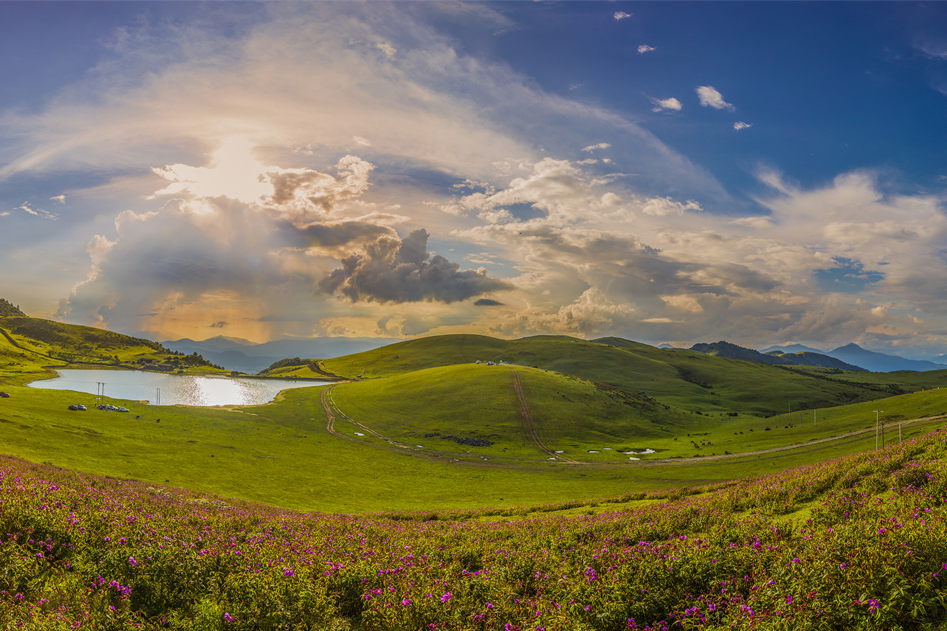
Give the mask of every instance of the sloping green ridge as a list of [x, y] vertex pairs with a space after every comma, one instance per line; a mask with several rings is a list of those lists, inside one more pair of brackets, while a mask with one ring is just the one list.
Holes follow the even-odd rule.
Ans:
[[170, 358], [180, 361], [192, 370], [199, 372], [223, 372], [218, 368], [214, 367], [197, 355], [187, 356], [182, 359], [175, 353], [156, 342], [96, 328], [22, 316], [0, 317], [0, 380], [16, 383], [26, 383], [46, 373], [48, 368], [60, 367], [71, 364], [93, 364], [129, 368], [137, 366], [138, 360], [147, 358], [158, 361], [165, 361]]
[[[471, 451], [486, 456], [548, 457], [525, 431], [523, 412], [514, 385], [514, 370], [519, 381], [539, 440], [550, 449], [567, 451], [572, 457], [589, 449], [607, 449], [615, 451], [647, 443], [649, 439], [671, 437], [676, 431], [699, 424], [704, 418], [665, 406], [653, 400], [579, 378], [533, 368], [463, 364], [455, 366], [431, 368], [383, 378], [346, 383], [335, 387], [332, 392], [333, 399], [347, 415], [400, 442], [441, 451]], [[445, 440], [447, 436], [485, 440], [495, 444], [479, 446], [474, 450], [460, 442]]]
[[894, 393], [884, 385], [856, 379], [842, 379], [813, 370], [800, 370], [717, 357], [679, 349], [659, 349], [643, 344], [608, 338], [594, 342], [559, 336], [539, 336], [510, 341], [475, 335], [452, 335], [426, 338], [404, 342], [361, 353], [323, 361], [324, 367], [340, 376], [363, 379], [383, 377], [425, 368], [483, 361], [500, 362], [554, 371], [614, 386], [629, 392], [641, 394], [692, 412], [717, 413], [731, 412], [768, 415], [799, 409], [827, 407], [869, 400], [917, 388], [906, 385]]
[[69, 350], [78, 353], [84, 352], [101, 355], [110, 351], [141, 347], [154, 352], [167, 352], [159, 343], [114, 332], [86, 326], [61, 323], [44, 319], [14, 316], [0, 318], [0, 326], [16, 337], [26, 338], [44, 344], [47, 348], [65, 352]]

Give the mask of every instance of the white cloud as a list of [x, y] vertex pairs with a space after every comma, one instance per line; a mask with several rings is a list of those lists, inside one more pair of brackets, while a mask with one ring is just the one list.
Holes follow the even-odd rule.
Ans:
[[[212, 157], [210, 166], [171, 165], [155, 171], [173, 183], [153, 195], [152, 200], [175, 196], [159, 209], [144, 214], [125, 210], [115, 219], [116, 238], [94, 235], [87, 249], [92, 264], [88, 275], [61, 306], [60, 316], [125, 330], [149, 330], [172, 327], [174, 318], [212, 318], [232, 323], [266, 315], [267, 310], [332, 313], [342, 303], [332, 295], [352, 302], [348, 309], [371, 313], [377, 303], [426, 301], [447, 304], [509, 289], [509, 283], [490, 276], [485, 270], [462, 270], [458, 264], [427, 250], [429, 234], [420, 228], [402, 238], [391, 226], [407, 219], [379, 212], [357, 215], [369, 206], [363, 199], [373, 165], [352, 155], [341, 158], [331, 173], [302, 168], [278, 168], [255, 159], [253, 146], [239, 139], [224, 144]], [[228, 178], [253, 180], [260, 188], [248, 193], [236, 185], [231, 195], [225, 190]]]
[[33, 208], [29, 202], [25, 202], [16, 209], [22, 211], [27, 214], [40, 218], [54, 221], [58, 220], [59, 216], [42, 208]]
[[739, 131], [752, 127], [752, 125], [741, 121], [737, 122], [735, 122], [733, 126], [734, 130]]
[[947, 42], [941, 39], [920, 41], [916, 45], [917, 50], [921, 51], [928, 58], [940, 61], [947, 60]]
[[392, 45], [386, 42], [380, 42], [376, 43], [376, 47], [380, 50], [385, 54], [387, 58], [391, 59], [396, 56], [397, 51]]
[[[821, 187], [805, 188], [772, 169], [757, 175], [771, 189], [757, 200], [766, 212], [741, 216], [717, 180], [636, 124], [612, 111], [543, 92], [512, 68], [468, 55], [401, 5], [345, 3], [270, 3], [267, 18], [223, 35], [196, 23], [168, 32], [157, 26], [118, 63], [104, 64], [39, 110], [0, 113], [0, 176], [132, 172], [134, 178], [70, 194], [69, 210], [85, 201], [92, 208], [80, 243], [88, 243], [88, 274], [67, 306], [77, 316], [127, 330], [172, 329], [177, 321], [226, 322], [235, 335], [240, 322], [261, 322], [260, 338], [287, 333], [267, 315], [287, 314], [301, 324], [290, 332], [304, 336], [316, 330], [425, 332], [452, 326], [505, 334], [569, 331], [687, 340], [709, 336], [765, 339], [793, 336], [848, 342], [855, 331], [912, 331], [906, 312], [933, 324], [947, 322], [944, 197], [888, 193], [871, 172], [847, 173]], [[501, 276], [513, 287], [497, 299], [504, 307], [484, 309], [456, 298], [492, 287]], [[845, 265], [862, 273], [847, 293], [837, 288], [827, 296], [819, 275]], [[4, 211], [4, 227], [42, 215], [33, 203]], [[716, 89], [703, 85], [696, 91], [705, 107], [734, 110]], [[412, 299], [392, 320], [379, 300]], [[451, 3], [440, 10], [491, 12], [480, 5]], [[443, 287], [432, 278], [443, 271], [467, 288]], [[608, 150], [605, 159], [575, 161], [576, 147], [587, 153]], [[435, 252], [490, 270], [461, 270]], [[652, 103], [668, 111], [681, 110], [680, 100], [663, 98]], [[95, 222], [124, 208], [113, 229]], [[34, 220], [25, 222], [48, 230], [55, 225]], [[391, 58], [375, 42], [397, 51]], [[416, 272], [426, 283], [406, 281]], [[140, 313], [160, 314], [143, 323]]]
[[668, 197], [647, 199], [643, 204], [640, 210], [645, 214], [658, 217], [662, 217], [670, 215], [682, 215], [688, 211], [697, 211], [699, 212], [703, 210], [698, 202], [691, 200], [685, 203], [678, 202]]
[[63, 194], [50, 198], [50, 201], [56, 201], [60, 203], [60, 204], [64, 204], [66, 198], [64, 194]]
[[644, 54], [656, 50], [655, 47], [646, 44], [642, 44], [637, 47], [637, 52], [640, 54]]
[[616, 11], [613, 16], [614, 20], [619, 21], [630, 18], [634, 15], [623, 11]]
[[726, 102], [721, 93], [711, 86], [699, 86], [696, 90], [701, 105], [707, 107], [711, 107], [715, 109], [734, 111], [735, 107], [731, 104]]
[[665, 110], [680, 111], [682, 108], [682, 103], [677, 99], [673, 97], [665, 99], [652, 99], [654, 106], [651, 111], [658, 112]]

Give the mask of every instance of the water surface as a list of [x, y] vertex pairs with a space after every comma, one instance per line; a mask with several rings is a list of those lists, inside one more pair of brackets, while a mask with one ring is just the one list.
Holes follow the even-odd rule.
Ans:
[[77, 397], [77, 403], [91, 403], [99, 393], [111, 398], [147, 402], [153, 405], [188, 405], [193, 406], [256, 405], [272, 401], [280, 390], [323, 385], [327, 382], [309, 381], [292, 381], [183, 375], [138, 371], [83, 369], [57, 369], [58, 377], [33, 382], [29, 385], [33, 388], [67, 390], [93, 395], [87, 398]]

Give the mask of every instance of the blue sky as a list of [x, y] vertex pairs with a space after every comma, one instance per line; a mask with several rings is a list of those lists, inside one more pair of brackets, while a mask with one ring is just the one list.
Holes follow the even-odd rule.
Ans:
[[35, 315], [163, 339], [230, 335], [260, 341], [282, 337], [340, 335], [398, 337], [469, 331], [505, 337], [552, 333], [684, 344], [722, 339], [755, 347], [796, 342], [827, 349], [850, 343], [917, 357], [947, 352], [947, 6], [942, 3], [781, 2], [320, 2], [296, 3], [0, 2], [0, 194], [0, 284], [3, 296]]

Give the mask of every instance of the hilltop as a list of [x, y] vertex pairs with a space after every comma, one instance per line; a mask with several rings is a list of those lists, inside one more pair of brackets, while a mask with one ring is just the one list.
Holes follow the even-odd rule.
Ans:
[[[96, 329], [15, 316], [0, 317], [0, 353], [9, 360], [0, 367], [0, 382], [13, 396], [0, 404], [0, 451], [89, 472], [174, 484], [297, 508], [356, 511], [384, 508], [461, 507], [560, 500], [606, 493], [617, 486], [647, 490], [698, 481], [717, 481], [819, 460], [873, 445], [876, 410], [885, 410], [882, 420], [913, 437], [936, 426], [947, 407], [947, 392], [938, 389], [945, 373], [869, 373], [805, 366], [767, 365], [680, 349], [662, 349], [617, 337], [590, 341], [564, 336], [534, 336], [510, 341], [481, 335], [432, 336], [330, 359], [294, 358], [279, 361], [267, 373], [274, 378], [301, 377], [332, 382], [283, 392], [277, 400], [264, 406], [232, 408], [156, 407], [133, 401], [117, 401], [130, 415], [75, 414], [67, 408], [80, 400], [71, 392], [17, 387], [42, 376], [49, 366], [86, 365], [135, 368], [142, 357], [175, 359], [185, 372], [214, 372], [213, 368], [188, 363], [192, 356], [165, 355], [156, 343]], [[338, 493], [339, 487], [359, 486], [359, 493]]]
[[163, 364], [174, 369], [214, 373], [220, 373], [224, 370], [212, 364], [198, 354], [184, 355], [166, 348], [157, 342], [87, 326], [68, 324], [44, 319], [28, 317], [4, 300], [0, 305], [8, 315], [0, 315], [0, 381], [8, 380], [14, 383], [26, 383], [47, 373], [49, 368], [84, 365], [105, 366], [131, 369]]
[[21, 311], [18, 306], [15, 306], [7, 300], [0, 298], [0, 317], [13, 316], [25, 317], [26, 314]]
[[[825, 407], [875, 399], [893, 393], [877, 384], [860, 381], [856, 373], [843, 380], [833, 372], [819, 372], [808, 368], [801, 370], [781, 365], [766, 365], [680, 349], [660, 349], [644, 344], [612, 337], [589, 341], [563, 336], [534, 336], [511, 341], [477, 335], [450, 335], [429, 337], [392, 344], [375, 350], [315, 362], [321, 371], [345, 379], [376, 379], [428, 368], [482, 362], [531, 367], [577, 377], [656, 399], [692, 413], [719, 414], [734, 412], [761, 415], [772, 415], [790, 409]], [[925, 386], [911, 386], [912, 376], [898, 376], [899, 392], [911, 391]], [[298, 367], [277, 374], [304, 376], [313, 374], [310, 367]]]

